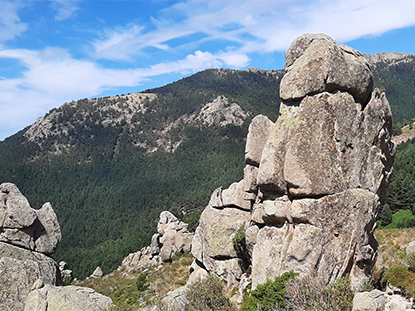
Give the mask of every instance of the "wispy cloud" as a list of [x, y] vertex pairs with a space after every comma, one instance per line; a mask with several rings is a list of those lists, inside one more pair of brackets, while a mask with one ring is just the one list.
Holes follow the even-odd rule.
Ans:
[[57, 12], [55, 16], [55, 20], [60, 21], [61, 21], [65, 20], [69, 18], [78, 10], [79, 10], [78, 2], [82, 1], [80, 0], [50, 0], [52, 8]]
[[20, 2], [22, 1], [17, 1], [11, 2], [3, 0], [0, 0], [0, 43], [14, 38], [24, 32], [27, 28], [27, 24], [22, 22], [21, 21], [16, 11], [24, 5]]
[[[230, 0], [226, 1], [218, 0], [205, 1], [197, 0], [191, 0], [178, 3], [161, 11], [159, 19], [153, 18], [153, 22], [157, 29], [147, 32], [141, 26], [138, 31], [134, 25], [129, 25], [127, 29], [108, 31], [108, 37], [94, 41], [95, 51], [95, 57], [99, 58], [120, 59], [126, 60], [150, 46], [165, 50], [171, 48], [167, 41], [181, 38], [196, 33], [203, 33], [207, 35], [199, 43], [218, 40], [226, 40], [230, 46], [234, 44], [240, 45], [240, 51], [245, 53], [256, 52], [270, 52], [286, 50], [293, 39], [305, 32], [322, 32], [327, 33], [339, 41], [343, 42], [370, 35], [379, 35], [389, 30], [415, 25], [415, 1], [399, 0], [394, 1], [386, 0], [341, 0], [337, 1], [325, 0], [295, 0], [289, 1], [279, 0]], [[251, 40], [240, 40], [246, 34], [250, 36]], [[229, 24], [236, 26], [228, 29]]]
[[[174, 73], [187, 74], [214, 67], [244, 68], [250, 65], [254, 55], [285, 51], [296, 37], [306, 32], [320, 32], [327, 33], [341, 43], [366, 36], [377, 36], [391, 30], [415, 25], [415, 1], [401, 0], [233, 0], [190, 0], [178, 2], [165, 1], [167, 7], [157, 12], [150, 19], [151, 25], [146, 24], [146, 19], [126, 20], [125, 24], [112, 25], [108, 19], [105, 23], [106, 29], [84, 29], [90, 33], [98, 34], [88, 43], [82, 38], [82, 46], [62, 46], [58, 43], [36, 49], [8, 47], [5, 44], [23, 34], [28, 28], [27, 20], [21, 21], [19, 14], [21, 9], [32, 4], [31, 0], [0, 0], [0, 60], [11, 59], [20, 63], [19, 76], [11, 78], [0, 77], [0, 108], [2, 112], [0, 139], [33, 122], [35, 117], [64, 102], [86, 97], [99, 96], [103, 91], [122, 87], [137, 86], [147, 80], [161, 75]], [[55, 13], [54, 20], [59, 21], [77, 17], [76, 13], [85, 2], [78, 0], [50, 0], [50, 4]], [[91, 52], [87, 55], [80, 56], [70, 52], [78, 48]], [[138, 61], [145, 57], [145, 66]], [[153, 51], [161, 57], [154, 58]], [[85, 26], [79, 23], [75, 28]], [[109, 62], [111, 67], [105, 67]]]

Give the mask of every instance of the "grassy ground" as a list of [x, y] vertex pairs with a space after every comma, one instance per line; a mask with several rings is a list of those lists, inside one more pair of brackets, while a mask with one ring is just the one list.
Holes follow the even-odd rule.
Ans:
[[406, 251], [405, 253], [406, 248], [411, 241], [415, 240], [415, 228], [408, 228], [404, 229], [384, 229], [375, 231], [375, 237], [379, 244], [379, 254], [377, 262], [377, 266], [380, 267], [381, 266], [390, 267], [398, 265], [406, 265], [407, 261]]
[[[166, 263], [161, 266], [142, 271], [135, 271], [128, 273], [124, 271], [115, 271], [108, 275], [101, 278], [88, 278], [87, 280], [74, 284], [81, 286], [93, 288], [96, 291], [111, 298], [115, 306], [112, 310], [120, 311], [124, 311], [136, 310], [142, 307], [158, 303], [167, 293], [181, 286], [185, 285], [189, 275], [189, 269], [193, 259], [192, 254], [188, 253], [175, 257], [172, 263]], [[137, 287], [137, 279], [143, 272], [147, 277], [147, 289], [140, 291]]]

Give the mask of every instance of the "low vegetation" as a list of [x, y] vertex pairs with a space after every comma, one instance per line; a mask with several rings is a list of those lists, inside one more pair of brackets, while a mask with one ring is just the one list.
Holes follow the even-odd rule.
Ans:
[[317, 276], [307, 276], [302, 278], [297, 277], [291, 280], [287, 283], [287, 295], [289, 298], [287, 302], [290, 311], [304, 311], [308, 310], [313, 311], [348, 311], [352, 310], [354, 293], [351, 289], [350, 283], [350, 279], [346, 277], [338, 279], [334, 284], [327, 284]]
[[186, 306], [188, 310], [197, 311], [232, 311], [237, 309], [232, 305], [228, 296], [226, 295], [223, 282], [217, 277], [212, 275], [202, 279], [197, 280], [190, 285], [186, 295], [188, 302]]
[[273, 280], [268, 280], [266, 283], [258, 285], [256, 289], [251, 291], [244, 297], [244, 301], [241, 308], [242, 311], [256, 311], [259, 307], [261, 311], [262, 310], [268, 310], [276, 307], [279, 308], [286, 308], [286, 302], [287, 298], [286, 285], [287, 281], [294, 278], [297, 274], [292, 271], [285, 273], [279, 277], [277, 277]]
[[119, 271], [117, 270], [102, 278], [89, 278], [81, 282], [75, 282], [76, 285], [89, 287], [102, 294], [111, 298], [115, 306], [111, 311], [125, 311], [136, 310], [141, 307], [156, 305], [160, 304], [161, 300], [168, 292], [186, 284], [189, 274], [189, 269], [193, 259], [192, 254], [188, 253], [176, 256], [172, 263], [166, 263], [158, 268], [152, 268], [145, 271], [135, 271], [127, 273], [123, 270]]
[[408, 266], [397, 265], [389, 268], [386, 272], [384, 277], [386, 281], [392, 285], [401, 289], [406, 295], [415, 298], [415, 273], [410, 270]]

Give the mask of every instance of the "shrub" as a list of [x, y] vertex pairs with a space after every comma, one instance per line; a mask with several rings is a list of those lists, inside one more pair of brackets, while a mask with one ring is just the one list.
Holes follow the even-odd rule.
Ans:
[[62, 280], [65, 286], [66, 285], [71, 285], [71, 284], [73, 280], [71, 276], [72, 275], [66, 274], [62, 274]]
[[325, 283], [321, 278], [313, 276], [306, 276], [302, 278], [296, 278], [287, 283], [287, 294], [289, 298], [287, 302], [291, 310], [296, 311], [312, 310], [323, 311], [347, 311], [352, 309], [353, 293], [350, 286], [350, 282], [349, 278], [344, 278], [338, 279], [335, 283], [327, 285]]
[[259, 308], [262, 310], [269, 310], [276, 307], [286, 307], [286, 282], [294, 277], [299, 274], [289, 271], [278, 277], [276, 277], [274, 281], [269, 280], [264, 284], [259, 285], [256, 289], [251, 291], [249, 294], [244, 297], [244, 301], [242, 305], [241, 310], [246, 311], [255, 311]]
[[408, 256], [407, 257], [407, 262], [409, 267], [408, 268], [409, 271], [414, 272], [415, 272], [415, 253], [413, 253]]
[[187, 291], [186, 297], [188, 301], [188, 310], [195, 311], [212, 311], [216, 310], [221, 311], [228, 311], [233, 310], [232, 306], [229, 299], [224, 292], [224, 287], [221, 281], [218, 277], [211, 275], [203, 279], [199, 279], [190, 285]]
[[392, 215], [392, 223], [385, 227], [386, 229], [403, 228], [409, 228], [415, 226], [415, 217], [412, 213], [411, 210], [401, 210]]
[[148, 287], [147, 278], [147, 274], [143, 273], [141, 273], [137, 278], [136, 282], [137, 290], [140, 291], [145, 291]]

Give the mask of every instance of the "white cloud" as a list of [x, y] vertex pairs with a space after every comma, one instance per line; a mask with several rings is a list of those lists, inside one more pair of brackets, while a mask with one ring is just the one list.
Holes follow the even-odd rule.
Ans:
[[[143, 26], [138, 33], [132, 24], [127, 29], [108, 32], [109, 36], [93, 43], [96, 49], [95, 57], [126, 60], [150, 46], [165, 49], [169, 48], [168, 41], [197, 33], [203, 33], [207, 35], [199, 43], [221, 39], [239, 45], [241, 53], [284, 51], [296, 37], [306, 32], [324, 32], [341, 42], [345, 42], [364, 36], [378, 36], [389, 30], [407, 27], [415, 24], [415, 1], [399, 0], [340, 0], [336, 1], [328, 0], [230, 0], [226, 1], [220, 0], [203, 1], [199, 0], [190, 0], [178, 3], [162, 11], [160, 19], [151, 19], [158, 29], [145, 33]], [[242, 34], [248, 34], [257, 40], [240, 40]], [[239, 26], [227, 31], [226, 25], [233, 24]]]
[[[17, 79], [0, 79], [0, 108], [2, 112], [2, 128], [8, 128], [10, 134], [33, 122], [35, 118], [66, 101], [99, 95], [105, 90], [120, 87], [136, 86], [150, 77], [171, 73], [187, 74], [214, 67], [244, 68], [250, 65], [251, 53], [265, 53], [286, 50], [295, 37], [306, 32], [321, 32], [326, 33], [342, 43], [365, 36], [378, 36], [390, 30], [415, 25], [415, 1], [401, 0], [212, 0], [191, 0], [179, 2], [157, 13], [151, 19], [154, 27], [150, 30], [143, 24], [137, 24], [127, 20], [125, 25], [106, 29], [101, 32], [101, 37], [91, 42], [94, 52], [87, 58], [75, 58], [65, 47], [52, 47], [35, 50], [5, 48], [4, 44], [27, 30], [28, 25], [20, 20], [17, 12], [32, 0], [20, 0], [12, 1], [0, 0], [0, 58], [11, 58], [19, 61], [25, 68]], [[65, 20], [73, 16], [80, 7], [80, 0], [50, 0], [52, 8], [56, 11], [55, 20]], [[97, 60], [111, 59], [131, 67], [127, 69], [108, 69], [98, 64]], [[149, 46], [168, 56], [169, 61], [159, 61], [145, 54]], [[135, 63], [138, 57], [144, 55], [148, 61], [148, 65], [140, 68]], [[185, 55], [174, 61], [170, 61], [178, 55]], [[90, 33], [98, 31], [89, 29]], [[5, 135], [0, 133], [0, 139]]]
[[17, 10], [22, 7], [21, 1], [16, 1], [12, 2], [0, 0], [0, 42], [12, 39], [19, 35], [27, 29], [27, 24], [21, 22], [19, 17], [17, 14]]
[[78, 2], [82, 0], [50, 0], [51, 2], [51, 6], [55, 11], [56, 9], [57, 13], [55, 17], [55, 20], [60, 21], [65, 20], [69, 18], [78, 10], [79, 10]]

